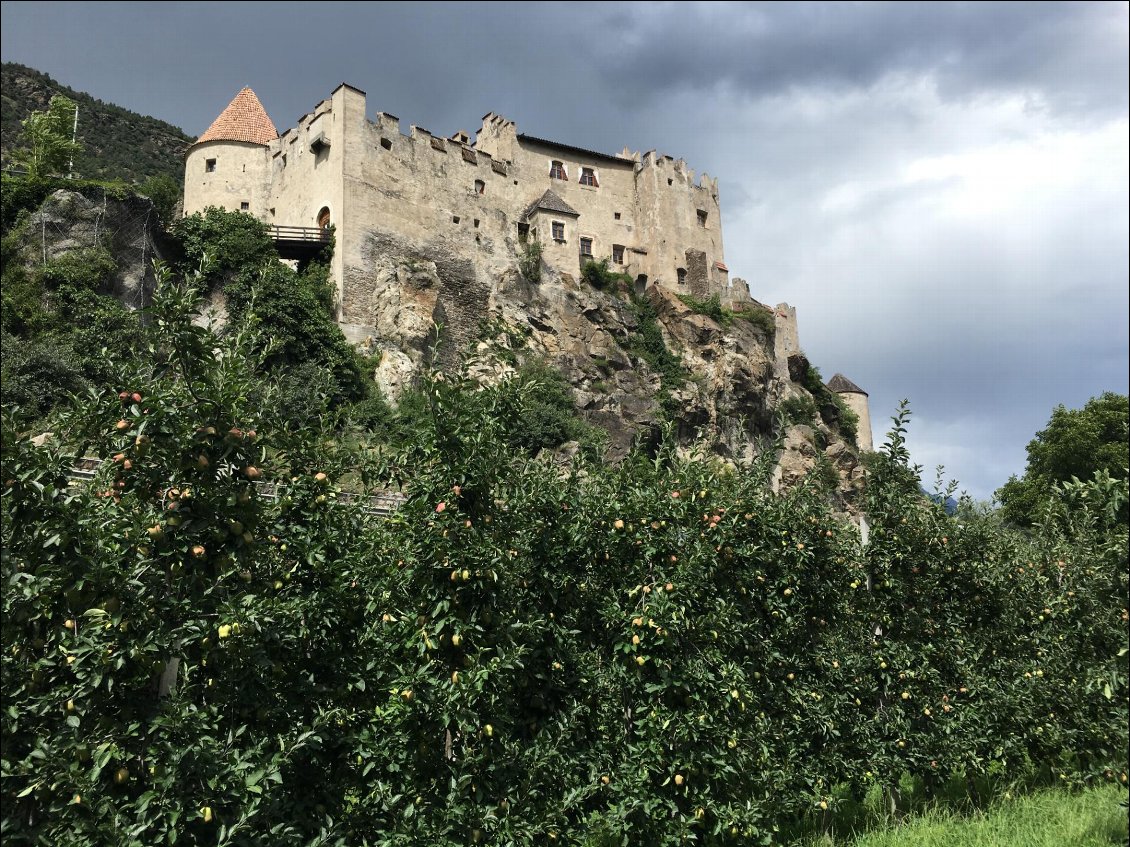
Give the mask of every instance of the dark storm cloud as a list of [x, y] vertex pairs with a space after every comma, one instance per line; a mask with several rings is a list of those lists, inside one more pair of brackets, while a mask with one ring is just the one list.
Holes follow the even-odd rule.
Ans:
[[707, 90], [726, 84], [749, 97], [766, 97], [807, 85], [835, 90], [869, 87], [889, 75], [933, 75], [947, 98], [980, 95], [987, 89], [1042, 93], [1056, 109], [1109, 111], [1126, 109], [1126, 90], [1106, 82], [1126, 75], [1126, 21], [1119, 3], [1004, 3], [885, 3], [845, 5], [841, 3], [669, 4], [641, 6], [606, 13], [604, 33], [631, 29], [631, 36], [601, 38], [600, 62], [623, 100], [660, 96], [667, 90]]

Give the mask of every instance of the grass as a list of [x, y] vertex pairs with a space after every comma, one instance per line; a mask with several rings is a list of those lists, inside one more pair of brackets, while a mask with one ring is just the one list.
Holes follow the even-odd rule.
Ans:
[[1016, 798], [999, 800], [986, 810], [965, 816], [934, 808], [908, 818], [902, 824], [874, 830], [850, 839], [834, 839], [828, 836], [811, 838], [804, 842], [804, 847], [1108, 847], [1128, 844], [1128, 829], [1126, 809], [1122, 804], [1127, 798], [1126, 790], [1117, 786], [1105, 785], [1076, 793], [1063, 790], [1047, 790]]

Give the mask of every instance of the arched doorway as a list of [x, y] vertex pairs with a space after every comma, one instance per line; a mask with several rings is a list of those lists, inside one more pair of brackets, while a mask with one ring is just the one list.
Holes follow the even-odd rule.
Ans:
[[323, 207], [319, 212], [317, 216], [317, 226], [319, 230], [324, 232], [329, 229], [331, 222], [331, 214], [328, 207]]

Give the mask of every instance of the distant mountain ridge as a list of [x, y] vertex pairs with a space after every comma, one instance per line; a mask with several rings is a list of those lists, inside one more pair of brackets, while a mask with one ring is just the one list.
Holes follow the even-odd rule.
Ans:
[[0, 69], [0, 150], [6, 166], [10, 152], [19, 145], [23, 120], [34, 111], [46, 108], [52, 96], [61, 94], [79, 103], [79, 138], [84, 144], [83, 152], [75, 161], [75, 173], [84, 178], [121, 180], [138, 184], [150, 177], [166, 175], [180, 183], [183, 178], [183, 155], [194, 140], [180, 129], [163, 121], [127, 110], [61, 84], [45, 73], [17, 63], [5, 62]]

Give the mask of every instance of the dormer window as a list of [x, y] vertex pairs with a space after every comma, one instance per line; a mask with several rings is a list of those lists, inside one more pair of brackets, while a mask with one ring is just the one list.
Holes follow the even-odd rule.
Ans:
[[599, 188], [594, 169], [585, 167], [581, 168], [581, 174], [579, 180], [580, 184]]
[[551, 161], [550, 178], [564, 181], [568, 179], [564, 164], [560, 161]]

